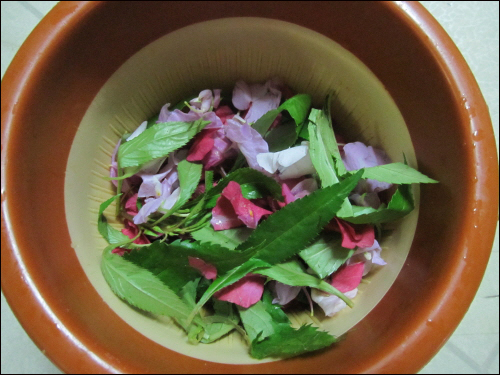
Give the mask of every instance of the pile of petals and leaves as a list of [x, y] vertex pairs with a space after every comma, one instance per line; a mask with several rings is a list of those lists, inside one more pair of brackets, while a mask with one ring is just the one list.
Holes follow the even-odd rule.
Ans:
[[[337, 338], [312, 326], [292, 327], [285, 311], [290, 308], [310, 309], [312, 315], [315, 304], [329, 317], [352, 303], [362, 279], [374, 267], [385, 265], [379, 244], [381, 224], [401, 219], [415, 207], [410, 184], [436, 182], [403, 163], [392, 163], [384, 151], [357, 141], [346, 143], [333, 129], [328, 96], [324, 109], [311, 108], [311, 97], [306, 94], [293, 95], [291, 89], [274, 79], [262, 84], [237, 82], [232, 93], [219, 90], [204, 90], [196, 97], [173, 106], [166, 104], [157, 116], [140, 124], [133, 133], [124, 135], [118, 142], [112, 156], [109, 178], [118, 193], [100, 205], [98, 229], [109, 245], [104, 250], [101, 266], [104, 277], [115, 294], [137, 308], [172, 318], [186, 333], [190, 343], [210, 343], [236, 330], [248, 341], [250, 353], [254, 358], [295, 356], [331, 345]], [[103, 212], [116, 202], [116, 216], [123, 224], [120, 231], [107, 222]]]

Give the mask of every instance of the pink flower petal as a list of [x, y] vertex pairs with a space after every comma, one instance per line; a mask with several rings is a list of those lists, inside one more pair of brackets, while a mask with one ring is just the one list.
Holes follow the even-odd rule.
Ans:
[[242, 307], [247, 308], [261, 300], [264, 288], [265, 278], [259, 275], [248, 274], [237, 282], [215, 293], [213, 296], [219, 300], [234, 303]]
[[342, 235], [342, 242], [341, 246], [349, 249], [353, 249], [357, 246], [361, 248], [364, 248], [373, 246], [375, 239], [375, 234], [373, 225], [363, 224], [352, 224], [340, 219], [334, 218], [337, 224]]
[[238, 218], [249, 228], [256, 228], [262, 216], [271, 214], [273, 213], [256, 205], [249, 200], [243, 197], [240, 185], [232, 180], [224, 189], [222, 192], [222, 196], [226, 197], [230, 202]]
[[190, 162], [200, 161], [211, 151], [214, 146], [214, 138], [213, 138], [215, 130], [211, 129], [209, 130], [202, 130], [196, 137], [195, 141], [190, 149], [186, 160]]
[[225, 124], [227, 120], [232, 118], [233, 116], [234, 118], [234, 114], [232, 110], [229, 106], [221, 106], [223, 107], [219, 107], [215, 112], [215, 115], [220, 119], [223, 124]]
[[202, 259], [189, 256], [188, 257], [189, 265], [194, 268], [198, 270], [206, 279], [213, 280], [217, 277], [217, 272], [216, 268], [212, 265], [203, 261]]
[[215, 231], [229, 229], [239, 227], [244, 225], [242, 221], [238, 218], [232, 206], [230, 201], [225, 197], [221, 195], [218, 199], [215, 206], [212, 211], [212, 216], [211, 223]]
[[127, 214], [134, 216], [138, 213], [137, 203], [138, 195], [136, 192], [135, 194], [128, 198], [125, 204], [125, 209]]
[[[120, 231], [125, 235], [131, 239], [136, 237], [140, 230], [132, 221], [126, 219], [124, 222], [125, 227]], [[146, 235], [142, 234], [132, 242], [138, 244], [149, 244], [150, 242]], [[111, 252], [122, 256], [126, 253], [130, 252], [130, 249], [120, 248], [118, 247], [114, 249]]]
[[341, 292], [343, 293], [348, 292], [358, 287], [359, 283], [360, 284], [363, 273], [364, 267], [364, 263], [357, 263], [350, 265], [346, 265], [342, 267], [333, 274], [331, 279], [330, 284]]

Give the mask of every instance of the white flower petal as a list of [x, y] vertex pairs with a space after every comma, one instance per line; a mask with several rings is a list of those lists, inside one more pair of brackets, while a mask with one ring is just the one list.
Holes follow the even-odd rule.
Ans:
[[127, 141], [129, 141], [135, 138], [145, 131], [147, 126], [147, 121], [143, 121], [138, 127], [126, 140]]
[[[311, 296], [312, 300], [318, 304], [323, 310], [326, 316], [332, 316], [340, 311], [348, 305], [338, 297], [334, 295], [330, 295], [316, 289], [312, 289]], [[343, 294], [349, 298], [354, 298], [357, 294], [358, 289], [356, 288]]]

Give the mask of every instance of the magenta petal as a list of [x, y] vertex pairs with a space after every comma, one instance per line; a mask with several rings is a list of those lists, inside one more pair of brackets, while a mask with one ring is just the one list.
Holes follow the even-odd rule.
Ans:
[[222, 196], [226, 197], [230, 202], [238, 218], [249, 228], [256, 228], [262, 216], [271, 214], [273, 213], [256, 205], [249, 200], [243, 197], [240, 185], [232, 180], [224, 189], [222, 192]]
[[284, 204], [280, 202], [278, 202], [279, 205], [283, 204], [283, 206], [295, 201], [296, 199], [296, 198], [292, 193], [290, 189], [287, 184], [283, 183], [282, 186], [282, 194], [285, 200]]
[[[135, 237], [139, 232], [139, 228], [134, 223], [127, 219], [124, 221], [125, 227], [120, 231], [131, 239]], [[136, 244], [149, 244], [150, 242], [148, 238], [143, 234], [142, 234], [132, 242]]]
[[335, 218], [340, 230], [342, 237], [342, 247], [350, 249], [353, 249], [357, 246], [363, 248], [370, 247], [374, 245], [375, 238], [375, 234], [373, 225], [363, 224], [352, 224], [340, 219]]
[[220, 119], [223, 124], [225, 124], [228, 119], [231, 119], [234, 115], [234, 114], [232, 110], [229, 106], [221, 106], [223, 107], [219, 107], [215, 112], [215, 115]]
[[188, 256], [189, 265], [194, 268], [198, 270], [206, 279], [213, 280], [217, 277], [217, 271], [215, 267], [199, 258]]
[[190, 162], [197, 161], [201, 161], [212, 149], [214, 145], [214, 134], [215, 130], [202, 130], [196, 137], [195, 141], [190, 149], [186, 160]]
[[364, 263], [355, 263], [357, 264], [347, 265], [342, 267], [332, 275], [332, 278], [330, 284], [341, 292], [344, 293], [352, 290], [358, 287], [359, 283], [360, 284], [363, 273], [364, 267]]
[[212, 216], [211, 223], [215, 231], [229, 229], [242, 226], [244, 225], [242, 221], [238, 218], [232, 206], [230, 201], [225, 197], [221, 195], [218, 199], [215, 206], [212, 210]]
[[132, 216], [135, 216], [138, 212], [137, 203], [138, 195], [136, 192], [135, 194], [128, 198], [125, 204], [125, 209], [126, 213]]
[[247, 308], [261, 300], [264, 288], [265, 278], [259, 275], [248, 274], [237, 282], [215, 293], [213, 296], [219, 300], [234, 303], [242, 307]]

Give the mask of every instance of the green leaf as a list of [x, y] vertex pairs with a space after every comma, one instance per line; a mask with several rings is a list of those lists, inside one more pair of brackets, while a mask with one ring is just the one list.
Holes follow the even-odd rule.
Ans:
[[346, 297], [331, 285], [324, 281], [314, 276], [307, 273], [302, 265], [296, 259], [276, 265], [266, 269], [258, 270], [255, 272], [287, 285], [294, 286], [304, 286], [318, 289], [331, 294], [337, 295], [344, 298]]
[[175, 243], [169, 245], [163, 242], [157, 241], [148, 246], [123, 255], [124, 259], [133, 263], [139, 267], [146, 269], [158, 278], [174, 292], [177, 293], [189, 282], [194, 280], [200, 276], [199, 272], [190, 266], [188, 260], [188, 255]]
[[203, 343], [210, 343], [216, 341], [236, 328], [240, 320], [234, 309], [234, 305], [228, 302], [216, 300], [214, 300], [213, 303], [215, 314], [205, 318], [205, 326], [204, 335], [201, 341]]
[[341, 246], [341, 238], [336, 237], [334, 238], [322, 236], [312, 244], [298, 254], [316, 274], [322, 279], [323, 279], [330, 275], [334, 272], [351, 257], [355, 250], [346, 249]]
[[247, 241], [238, 246], [236, 250], [258, 249], [255, 257], [273, 265], [283, 262], [303, 249], [317, 236], [319, 232], [336, 214], [344, 200], [356, 185], [361, 176], [361, 171], [339, 183], [326, 188], [320, 189], [305, 197], [289, 204], [271, 215], [256, 228]]
[[[308, 126], [310, 144], [309, 145], [309, 150], [312, 163], [321, 180], [321, 186], [324, 187], [331, 186], [339, 181], [335, 172], [333, 160], [328, 153], [321, 133], [318, 129], [317, 125], [312, 122], [310, 122]], [[315, 109], [311, 109], [311, 117], [314, 113]]]
[[[298, 127], [306, 120], [311, 104], [311, 96], [307, 94], [298, 94], [282, 103], [277, 109], [269, 111], [253, 124], [253, 128], [257, 130], [263, 137], [266, 134], [269, 128], [280, 112], [287, 111], [293, 119]], [[299, 131], [297, 130], [297, 135]]]
[[269, 152], [278, 152], [286, 149], [294, 145], [297, 139], [296, 126], [293, 121], [289, 121], [282, 123], [278, 126], [270, 130], [265, 139], [268, 144], [269, 148]]
[[122, 243], [125, 241], [130, 240], [130, 238], [122, 233], [122, 232], [114, 228], [108, 223], [106, 218], [103, 213], [109, 206], [113, 201], [123, 194], [119, 194], [103, 202], [100, 206], [98, 216], [98, 222], [97, 226], [99, 232], [103, 237], [110, 245], [115, 244]]
[[179, 179], [180, 193], [178, 198], [174, 205], [159, 219], [152, 225], [156, 225], [167, 218], [178, 210], [189, 200], [196, 189], [200, 181], [203, 167], [201, 164], [197, 164], [189, 162], [186, 160], [181, 160], [178, 165], [178, 173]]
[[411, 185], [400, 185], [392, 197], [387, 207], [382, 206], [378, 209], [374, 209], [370, 207], [365, 207], [353, 206], [353, 216], [338, 216], [342, 219], [355, 224], [376, 224], [390, 222], [401, 219], [408, 214], [414, 209], [414, 201], [411, 189]]
[[152, 126], [135, 138], [121, 145], [119, 148], [117, 157], [120, 168], [131, 167], [141, 165], [154, 159], [166, 156], [171, 152], [185, 145], [201, 130], [211, 122], [200, 119], [194, 122], [176, 122], [158, 123]]
[[261, 338], [265, 338], [273, 334], [275, 332], [272, 315], [267, 311], [266, 307], [262, 301], [258, 301], [257, 303], [248, 308], [244, 308], [240, 306], [237, 306], [241, 320], [249, 338], [253, 342], [260, 333]]
[[403, 163], [392, 163], [388, 164], [366, 168], [364, 169], [363, 178], [368, 178], [383, 182], [398, 184], [427, 183], [438, 183], [438, 181], [432, 179]]
[[200, 242], [207, 242], [220, 245], [226, 248], [231, 249], [235, 249], [236, 247], [247, 239], [253, 230], [249, 228], [245, 227], [236, 228], [227, 230], [215, 231], [212, 226], [207, 226], [199, 230], [191, 233], [192, 237], [196, 240]]
[[112, 290], [116, 295], [130, 304], [145, 311], [174, 318], [182, 324], [185, 323], [191, 310], [177, 295], [149, 271], [130, 262], [122, 257], [107, 251], [103, 255], [101, 262], [101, 270], [106, 281]]
[[318, 328], [309, 325], [305, 325], [296, 330], [290, 326], [280, 324], [275, 329], [274, 333], [264, 338], [260, 336], [254, 339], [252, 343], [250, 352], [251, 356], [257, 359], [262, 359], [266, 357], [275, 357], [288, 358], [303, 354], [311, 351], [315, 351], [329, 346], [337, 341], [335, 337], [326, 332], [318, 331]]

